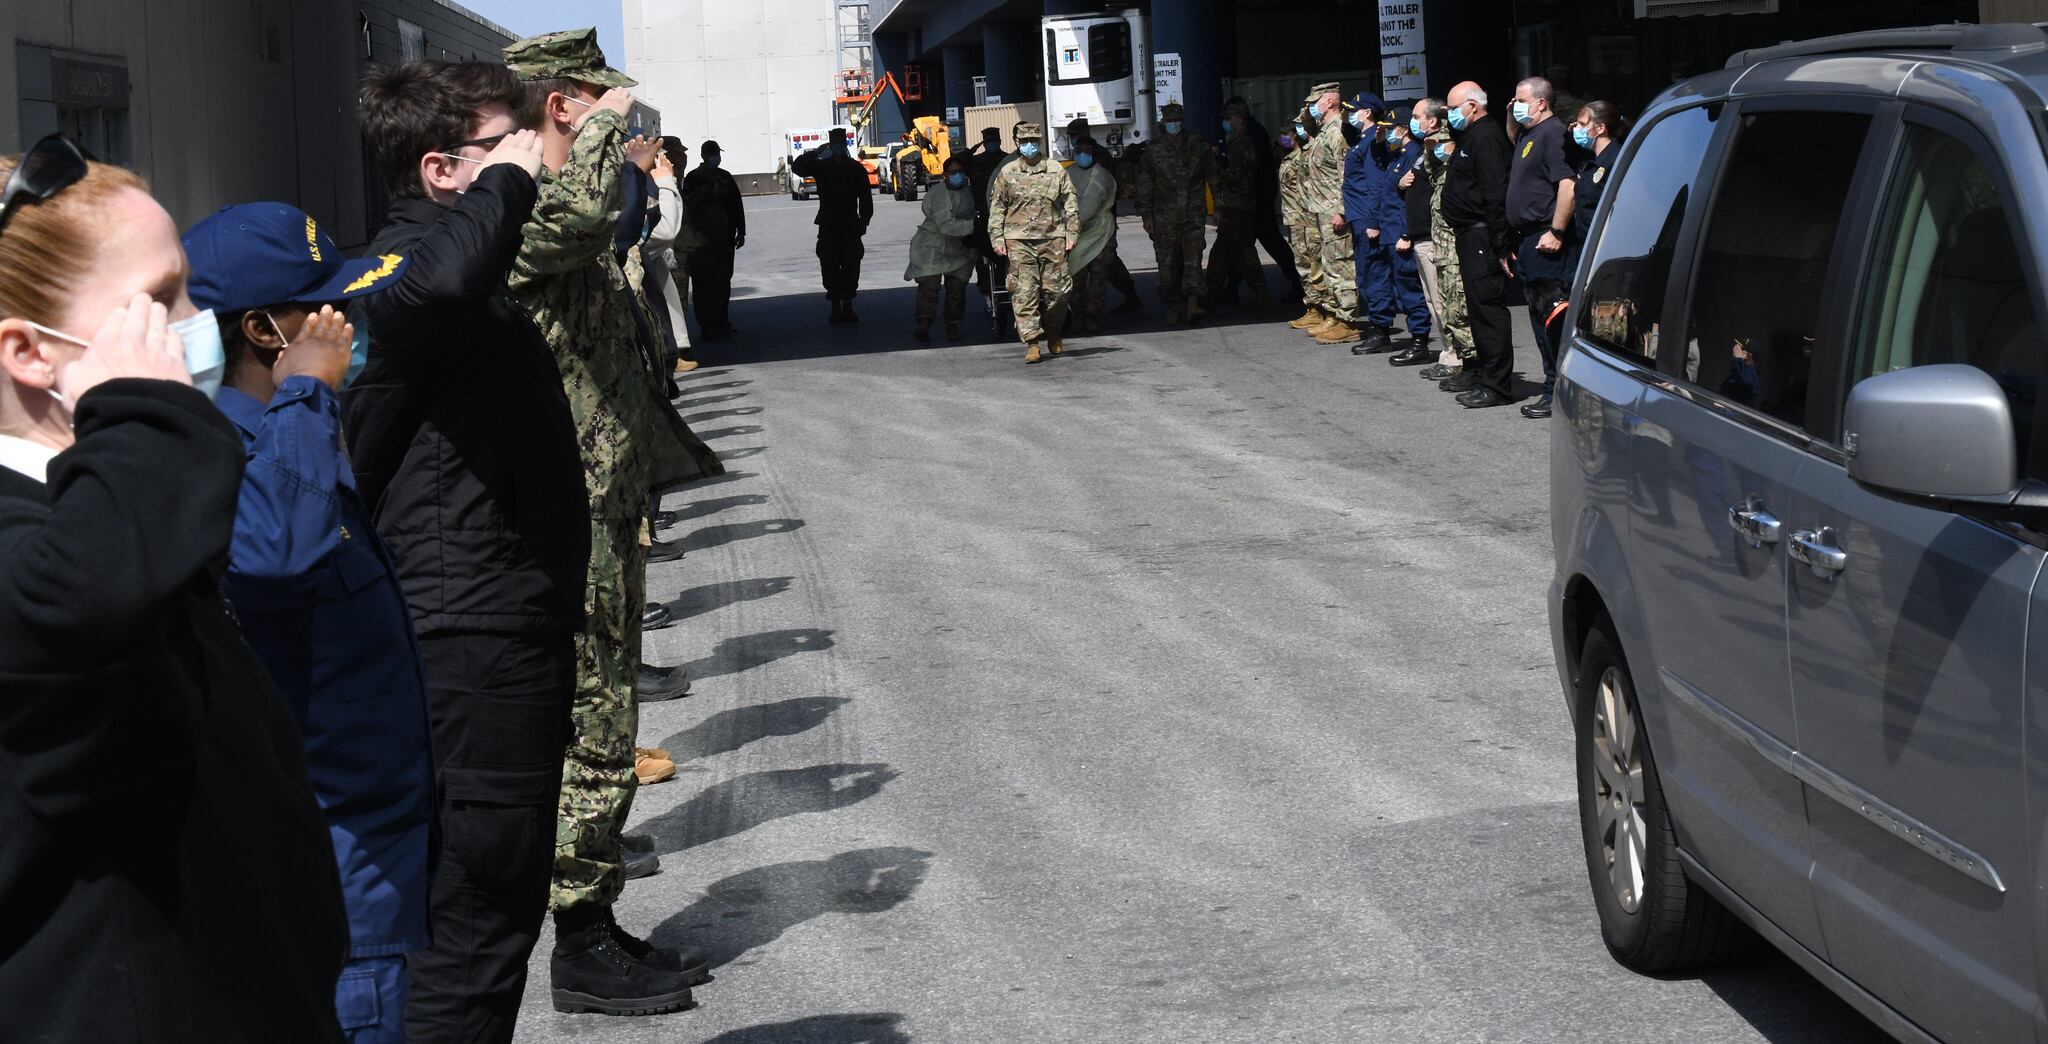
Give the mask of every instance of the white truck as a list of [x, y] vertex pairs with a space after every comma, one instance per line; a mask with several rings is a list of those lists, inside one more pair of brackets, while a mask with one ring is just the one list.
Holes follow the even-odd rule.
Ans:
[[[800, 177], [789, 169], [797, 158], [826, 144], [834, 127], [820, 127], [785, 130], [785, 151], [783, 170], [792, 199], [808, 200], [815, 191], [814, 179]], [[852, 128], [841, 126], [846, 131], [849, 142], [854, 140]]]
[[1072, 154], [1065, 127], [1076, 118], [1087, 118], [1093, 138], [1117, 156], [1128, 146], [1153, 138], [1155, 117], [1152, 62], [1147, 17], [1136, 7], [1120, 11], [1081, 15], [1046, 16], [1042, 20], [1046, 80], [1045, 84], [1046, 132], [1052, 136], [1054, 155], [1065, 158]]

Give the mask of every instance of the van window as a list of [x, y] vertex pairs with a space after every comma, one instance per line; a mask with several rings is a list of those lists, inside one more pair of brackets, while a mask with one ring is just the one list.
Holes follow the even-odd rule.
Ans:
[[2039, 478], [2048, 470], [2047, 454], [2029, 452], [2042, 367], [2041, 330], [2004, 195], [1993, 169], [1977, 150], [1951, 136], [1923, 126], [1907, 124], [1901, 153], [1877, 216], [1875, 255], [1861, 295], [1850, 385], [1868, 377], [1913, 366], [1956, 363], [1974, 365], [1997, 379], [2012, 406], [2022, 477]]
[[1579, 332], [1604, 348], [1655, 363], [1660, 338], [1659, 321], [1679, 231], [1721, 108], [1714, 106], [1678, 111], [1648, 127], [1615, 187], [1606, 193], [1603, 203], [1609, 212], [1603, 225], [1580, 309]]
[[1870, 124], [1869, 116], [1838, 112], [1768, 112], [1744, 116], [1704, 232], [1704, 249], [1695, 271], [1686, 380], [1715, 395], [1796, 426], [1804, 426], [1815, 332], [1829, 259]]

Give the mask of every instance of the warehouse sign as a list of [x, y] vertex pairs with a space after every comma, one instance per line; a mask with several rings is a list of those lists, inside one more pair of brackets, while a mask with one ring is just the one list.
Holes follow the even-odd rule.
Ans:
[[1422, 0], [1382, 0], [1379, 4], [1379, 48], [1382, 59], [1382, 79], [1380, 93], [1387, 98], [1418, 97], [1427, 92], [1423, 5]]

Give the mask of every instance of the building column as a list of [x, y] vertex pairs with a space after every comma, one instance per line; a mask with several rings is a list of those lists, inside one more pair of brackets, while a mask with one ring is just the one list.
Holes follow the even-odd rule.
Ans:
[[1005, 104], [1026, 103], [1042, 99], [1040, 64], [1042, 51], [1038, 38], [1038, 24], [1034, 22], [985, 23], [981, 26], [983, 38], [983, 62], [988, 94], [1000, 96]]
[[1206, 140], [1219, 135], [1222, 104], [1221, 79], [1234, 74], [1235, 51], [1230, 45], [1233, 35], [1231, 8], [1222, 0], [1178, 0], [1170, 4], [1153, 4], [1151, 28], [1153, 55], [1178, 54], [1181, 60], [1183, 101], [1188, 133]]
[[953, 45], [942, 48], [943, 78], [942, 100], [944, 106], [964, 109], [975, 104], [972, 78], [983, 73], [982, 49], [975, 45]]
[[[894, 74], [900, 87], [904, 72], [909, 62], [909, 38], [907, 33], [874, 33], [873, 44], [877, 67], [874, 73], [878, 89], [884, 71]], [[908, 129], [910, 115], [894, 92], [886, 91], [876, 104], [873, 120], [877, 134], [872, 140], [877, 144], [885, 144], [898, 138]]]

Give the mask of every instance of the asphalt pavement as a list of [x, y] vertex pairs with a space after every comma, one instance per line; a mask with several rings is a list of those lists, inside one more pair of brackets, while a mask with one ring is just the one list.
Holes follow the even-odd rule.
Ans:
[[[1223, 312], [1199, 327], [1165, 327], [1147, 241], [1128, 217], [1119, 240], [1148, 305], [1047, 363], [1026, 367], [1014, 338], [994, 336], [972, 291], [966, 342], [922, 347], [909, 336], [913, 289], [901, 277], [918, 206], [878, 197], [854, 326], [826, 325], [808, 203], [750, 198], [748, 246], [738, 256], [733, 338], [704, 346], [679, 407], [731, 473], [666, 497], [688, 557], [650, 569], [649, 590], [681, 619], [644, 642], [651, 662], [689, 666], [694, 695], [642, 708], [641, 743], [671, 748], [682, 772], [639, 793], [629, 829], [657, 840], [663, 872], [628, 884], [619, 919], [656, 942], [708, 949], [717, 975], [688, 1014], [636, 1019], [554, 1013], [547, 995], [549, 936], [536, 952], [519, 1039], [850, 1044], [1017, 1042], [1862, 1042], [1880, 1035], [1785, 959], [1670, 981], [1625, 972], [1601, 948], [1577, 830], [1568, 725], [1542, 606], [1551, 567], [1546, 427], [1511, 408], [1466, 412], [1411, 370], [1312, 343], [1283, 325], [1299, 311]], [[1541, 372], [1519, 316], [1522, 366]]]

